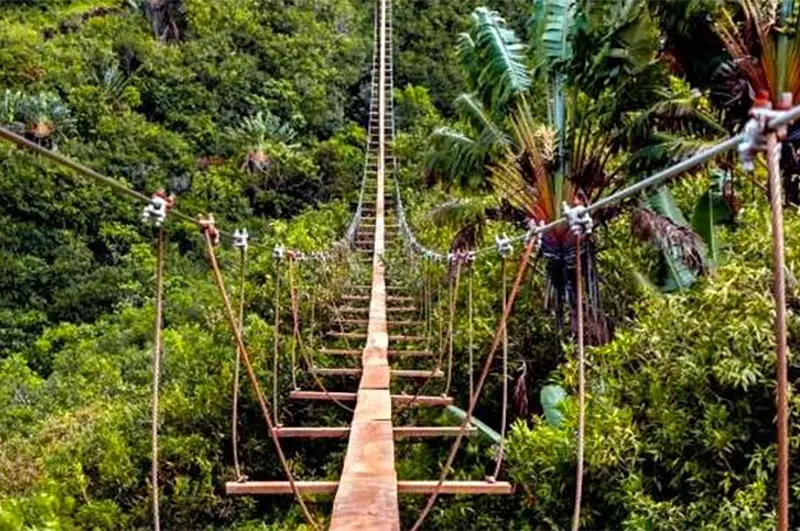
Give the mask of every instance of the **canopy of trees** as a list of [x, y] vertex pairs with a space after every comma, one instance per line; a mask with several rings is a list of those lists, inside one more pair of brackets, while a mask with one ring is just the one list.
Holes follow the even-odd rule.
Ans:
[[[576, 258], [574, 237], [567, 229], [548, 236], [523, 288], [509, 326], [513, 399], [503, 475], [519, 487], [506, 498], [457, 497], [441, 500], [425, 526], [432, 529], [533, 529], [569, 527], [574, 494], [577, 371], [574, 344], [575, 260], [582, 262], [589, 299], [589, 384], [583, 526], [588, 529], [766, 529], [775, 528], [774, 344], [770, 238], [765, 169], [744, 173], [734, 154], [684, 176], [681, 181], [597, 214], [595, 236]], [[269, 381], [272, 339], [291, 330], [274, 328], [275, 273], [271, 247], [281, 244], [313, 252], [342, 236], [361, 176], [368, 111], [373, 2], [365, 0], [0, 0], [0, 124], [147, 194], [162, 186], [178, 195], [178, 207], [190, 213], [213, 212], [226, 227], [246, 227], [260, 239], [245, 286], [248, 309], [245, 328], [260, 378]], [[780, 29], [778, 3], [749, 0], [486, 0], [395, 0], [395, 103], [399, 176], [412, 225], [428, 246], [444, 251], [490, 244], [497, 235], [524, 230], [528, 220], [547, 222], [561, 215], [562, 202], [595, 201], [740, 130], [759, 90], [777, 102], [780, 70], [785, 90], [800, 96], [800, 32], [794, 31], [786, 58], [770, 53]], [[148, 477], [154, 262], [153, 232], [140, 222], [140, 206], [4, 143], [0, 153], [0, 529], [131, 529], [151, 526]], [[230, 410], [235, 352], [195, 227], [177, 222], [169, 227], [162, 390], [162, 526], [167, 529], [292, 529], [304, 526], [299, 510], [285, 499], [226, 498], [223, 483], [232, 479]], [[798, 350], [797, 281], [800, 239], [797, 132], [792, 128], [781, 159], [787, 193], [786, 244], [790, 290], [790, 350]], [[252, 394], [243, 393], [241, 455], [252, 480], [282, 477]], [[475, 270], [476, 353], [487, 350], [497, 320], [500, 264], [489, 260]], [[344, 445], [325, 443], [287, 445], [292, 468], [299, 476], [332, 479], [339, 473]], [[424, 480], [437, 475], [448, 441], [398, 447], [399, 476]], [[497, 447], [481, 438], [469, 442], [456, 464], [455, 477], [482, 478]], [[792, 396], [792, 524], [800, 526], [800, 395]], [[456, 400], [466, 404], [467, 324], [456, 323]], [[500, 379], [492, 377], [476, 415], [492, 428], [500, 430]], [[323, 301], [339, 288], [322, 280], [327, 271], [300, 274], [299, 285]], [[231, 290], [238, 256], [224, 248], [221, 259]], [[412, 523], [423, 500], [403, 500], [402, 518]], [[316, 425], [348, 422], [339, 412], [325, 412]], [[795, 389], [800, 367], [793, 357], [789, 377]], [[286, 408], [293, 419], [320, 413]], [[311, 319], [311, 298], [303, 299], [303, 319]]]

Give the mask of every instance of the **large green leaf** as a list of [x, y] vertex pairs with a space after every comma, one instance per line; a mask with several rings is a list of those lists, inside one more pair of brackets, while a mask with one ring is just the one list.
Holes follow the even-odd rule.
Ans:
[[479, 140], [487, 151], [491, 148], [499, 144], [504, 144], [508, 141], [506, 137], [500, 129], [493, 121], [481, 102], [472, 94], [461, 94], [455, 101], [454, 105], [462, 118], [466, 120], [475, 130], [479, 135]]
[[515, 98], [525, 93], [531, 87], [531, 81], [526, 64], [526, 48], [513, 31], [507, 27], [506, 22], [497, 12], [482, 7], [475, 10], [472, 15], [473, 25], [472, 32], [476, 54], [481, 66], [478, 82], [478, 91], [486, 105], [494, 109], [502, 109]]
[[[469, 422], [476, 427], [480, 433], [489, 439], [493, 443], [498, 444], [501, 442], [501, 438], [500, 434], [478, 419], [473, 416]], [[467, 416], [467, 412], [455, 406], [451, 405], [447, 407], [447, 411], [454, 415], [456, 417], [462, 422]]]
[[541, 53], [544, 65], [549, 69], [556, 64], [570, 59], [572, 52], [570, 41], [570, 33], [574, 14], [575, 0], [535, 0], [533, 8], [533, 15], [531, 19], [530, 32], [532, 45]]
[[[661, 248], [664, 261], [666, 274], [661, 280], [662, 289], [668, 292], [686, 289], [696, 281], [698, 275], [696, 271], [686, 265], [680, 258], [679, 254], [675, 248], [668, 246]], [[684, 215], [678, 207], [671, 193], [667, 187], [662, 187], [647, 200], [648, 207], [656, 213], [666, 218], [674, 224], [681, 227], [690, 227]]]
[[561, 406], [567, 395], [566, 391], [560, 385], [548, 385], [543, 387], [540, 393], [540, 401], [547, 421], [551, 426], [559, 427], [563, 421], [564, 415]]
[[724, 199], [724, 189], [730, 177], [722, 171], [716, 168], [712, 173], [712, 183], [706, 191], [699, 197], [691, 217], [691, 226], [703, 239], [708, 247], [711, 260], [716, 263], [719, 249], [715, 231], [715, 226], [722, 223], [730, 222], [734, 218], [734, 213]]

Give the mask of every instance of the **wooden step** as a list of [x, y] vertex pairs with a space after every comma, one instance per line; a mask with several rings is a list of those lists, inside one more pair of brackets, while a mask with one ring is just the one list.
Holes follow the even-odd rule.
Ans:
[[[352, 332], [330, 331], [326, 335], [334, 338], [367, 340], [367, 332]], [[426, 341], [430, 338], [426, 336], [415, 335], [413, 336], [401, 335], [395, 335], [389, 334], [389, 342], [415, 342]]]
[[[385, 300], [388, 302], [414, 302], [415, 298], [411, 296], [387, 295]], [[358, 295], [346, 294], [342, 295], [341, 299], [347, 301], [369, 301], [371, 297], [368, 295]]]
[[[416, 307], [388, 307], [386, 309], [387, 313], [401, 313], [414, 312], [418, 311]], [[369, 313], [369, 308], [367, 307], [360, 308], [350, 307], [343, 307], [338, 310], [342, 313]]]
[[[434, 357], [435, 353], [428, 350], [390, 350], [388, 352], [388, 356], [393, 357]], [[360, 357], [363, 353], [363, 349], [335, 349], [321, 348], [319, 353], [334, 356], [347, 356]]]
[[[347, 438], [351, 429], [349, 425], [344, 427], [276, 427], [274, 433], [280, 438], [304, 438], [311, 439], [334, 438]], [[394, 426], [393, 431], [394, 439], [426, 438], [441, 437], [457, 437], [461, 430], [460, 426]], [[473, 426], [468, 426], [465, 431], [465, 436], [474, 436], [477, 432], [477, 428]]]
[[[387, 284], [386, 289], [390, 291], [411, 291], [411, 288], [406, 286], [388, 285]], [[373, 286], [365, 285], [350, 285], [346, 287], [346, 289], [365, 290], [371, 290]]]
[[[509, 482], [497, 481], [493, 482], [483, 481], [445, 481], [439, 491], [443, 495], [510, 495], [514, 493], [514, 488]], [[226, 495], [288, 495], [293, 493], [290, 483], [286, 481], [254, 481], [250, 482], [226, 482]], [[339, 481], [295, 481], [295, 485], [301, 495], [326, 494], [335, 494], [338, 488]], [[415, 481], [397, 480], [397, 490], [399, 494], [418, 495], [425, 495], [433, 493], [437, 489], [438, 481]]]
[[[424, 326], [425, 322], [421, 321], [411, 320], [406, 320], [402, 321], [387, 321], [388, 327], [399, 327]], [[367, 326], [370, 320], [366, 319], [341, 319], [336, 321], [337, 324], [351, 325], [358, 326]]]
[[[398, 369], [389, 371], [392, 377], [403, 378], [441, 378], [445, 374], [440, 370], [414, 370]], [[310, 372], [322, 376], [360, 376], [363, 371], [361, 368], [314, 368]]]
[[[337, 400], [343, 402], [355, 402], [357, 398], [357, 393], [353, 392], [332, 392], [296, 390], [290, 392], [290, 398], [297, 400], [313, 400], [328, 401]], [[448, 406], [453, 404], [453, 398], [449, 396], [436, 396], [422, 395], [415, 398], [413, 395], [391, 395], [391, 399], [394, 403], [401, 404], [405, 404], [412, 403], [416, 406]]]

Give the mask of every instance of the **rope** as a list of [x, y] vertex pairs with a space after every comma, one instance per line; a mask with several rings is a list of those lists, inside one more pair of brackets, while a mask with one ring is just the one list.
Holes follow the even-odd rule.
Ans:
[[788, 414], [790, 389], [788, 384], [787, 339], [787, 319], [783, 214], [783, 204], [781, 176], [779, 162], [781, 146], [775, 133], [769, 133], [767, 137], [767, 156], [769, 175], [769, 183], [774, 270], [774, 282], [773, 286], [776, 309], [775, 331], [776, 337], [777, 435], [778, 471], [778, 515], [777, 530], [784, 531], [789, 528], [789, 419]]
[[449, 393], [452, 381], [453, 364], [454, 358], [453, 354], [454, 346], [454, 327], [455, 313], [459, 290], [462, 261], [457, 259], [456, 264], [455, 276], [454, 280], [451, 284], [450, 298], [449, 303], [448, 346], [448, 366], [447, 379], [444, 394], [446, 397]]
[[[502, 349], [503, 356], [502, 395], [501, 430], [501, 436], [499, 448], [494, 471], [492, 478], [494, 481], [498, 477], [504, 457], [504, 449], [507, 425], [508, 397], [508, 331], [506, 326], [503, 330]], [[505, 309], [507, 302], [507, 258], [504, 257], [502, 261], [502, 304]]]
[[579, 411], [577, 445], [577, 463], [574, 512], [571, 530], [576, 531], [580, 528], [580, 522], [584, 466], [585, 424], [585, 367], [584, 334], [583, 282], [582, 275], [581, 247], [582, 236], [578, 235], [576, 239], [576, 265], [575, 269], [576, 283], [576, 301], [578, 352], [579, 390]]
[[162, 330], [163, 324], [163, 290], [165, 233], [163, 227], [159, 227], [157, 235], [156, 289], [153, 358], [152, 372], [153, 371], [151, 424], [152, 428], [151, 434], [152, 492], [153, 523], [155, 531], [160, 531], [159, 482], [159, 470], [158, 463], [159, 447], [158, 443], [159, 421], [159, 407], [160, 369], [163, 346]]
[[299, 347], [300, 352], [317, 387], [324, 393], [325, 397], [343, 409], [354, 414], [354, 409], [348, 406], [341, 401], [332, 396], [322, 381], [316, 373], [313, 361], [309, 358], [305, 349], [299, 329], [299, 297], [297, 296], [296, 285], [294, 279], [294, 260], [290, 258], [289, 263], [290, 291], [293, 312], [294, 338]]
[[468, 311], [469, 357], [468, 365], [469, 377], [469, 396], [471, 397], [474, 392], [474, 312], [473, 289], [474, 267], [474, 263], [471, 263], [469, 268], [468, 287]]
[[[242, 481], [246, 479], [241, 470], [238, 453], [238, 406], [240, 383], [241, 352], [237, 349], [234, 377], [233, 404], [232, 419], [232, 445], [234, 465], [237, 481]], [[245, 282], [247, 266], [247, 247], [241, 247], [240, 252], [239, 296], [239, 312], [238, 317], [239, 329], [239, 333], [243, 335], [244, 305], [245, 307]]]
[[438, 481], [437, 485], [410, 531], [418, 531], [432, 509], [442, 489], [445, 480], [452, 466], [456, 454], [463, 439], [486, 380], [496, 353], [502, 339], [502, 334], [506, 327], [508, 319], [521, 286], [522, 281], [537, 240], [530, 239], [521, 258], [518, 272], [510, 294], [503, 311], [500, 322], [494, 336], [493, 342], [484, 364], [474, 392], [471, 396], [468, 410], [461, 425], [460, 431], [453, 444]]
[[275, 305], [274, 336], [273, 375], [272, 395], [273, 401], [274, 420], [275, 424], [280, 426], [278, 393], [279, 381], [279, 376], [280, 338], [280, 317], [281, 311], [280, 304], [281, 280], [282, 272], [280, 262], [276, 262], [276, 276]]
[[298, 489], [276, 433], [270, 415], [269, 409], [257, 379], [248, 353], [240, 332], [240, 328], [236, 320], [217, 261], [213, 243], [208, 231], [203, 231], [208, 258], [218, 290], [222, 299], [226, 317], [245, 366], [249, 380], [258, 400], [263, 416], [268, 428], [268, 433], [272, 440], [276, 450], [282, 469], [290, 484], [291, 489], [308, 523], [315, 529], [319, 528], [302, 497]]
[[296, 353], [298, 344], [300, 341], [299, 304], [296, 296], [294, 276], [294, 260], [290, 257], [289, 262], [290, 296], [291, 307], [293, 318], [293, 338], [290, 351], [291, 375], [291, 380], [294, 391], [299, 389], [296, 378]]

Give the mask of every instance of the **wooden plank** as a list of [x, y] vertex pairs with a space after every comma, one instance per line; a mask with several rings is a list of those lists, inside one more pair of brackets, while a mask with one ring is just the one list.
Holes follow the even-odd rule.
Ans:
[[[434, 352], [427, 350], [396, 350], [388, 350], [387, 355], [390, 357], [431, 357], [436, 356]], [[350, 349], [333, 349], [323, 348], [318, 351], [322, 354], [334, 356], [351, 356], [355, 357], [362, 354], [362, 350]]]
[[[331, 401], [335, 399], [342, 402], [352, 402], [357, 400], [357, 393], [351, 392], [330, 392], [326, 393], [322, 391], [311, 391], [295, 390], [290, 392], [290, 398], [297, 400], [308, 400]], [[422, 395], [415, 398], [413, 395], [391, 395], [392, 402], [403, 404], [412, 402], [418, 406], [446, 406], [453, 404], [453, 398], [448, 396], [440, 396]]]
[[[350, 432], [351, 426], [341, 427], [275, 427], [275, 433], [280, 438], [303, 438], [310, 439], [333, 438], [346, 438]], [[395, 440], [400, 439], [446, 437], [456, 437], [460, 431], [460, 426], [394, 426], [393, 433]], [[470, 436], [477, 434], [478, 430], [475, 426], [470, 426], [465, 430], [465, 435]]]
[[[494, 482], [480, 481], [445, 481], [442, 486], [441, 494], [450, 495], [510, 495], [514, 493], [514, 487], [509, 482], [499, 481]], [[226, 484], [226, 493], [230, 495], [291, 495], [292, 491], [288, 482], [284, 481], [227, 482]], [[432, 493], [437, 485], [437, 481], [414, 481], [398, 480], [397, 485], [397, 493], [407, 495], [427, 495]], [[340, 482], [334, 481], [301, 481], [295, 483], [302, 494], [334, 494], [337, 490]]]
[[[395, 369], [390, 371], [390, 376], [400, 378], [441, 378], [445, 374], [440, 370], [425, 370]], [[363, 368], [321, 368], [313, 368], [311, 372], [321, 376], [362, 376]], [[374, 369], [379, 369], [379, 367], [367, 367], [367, 370]], [[378, 388], [378, 386], [373, 385], [373, 388]], [[386, 387], [385, 383], [382, 387]], [[383, 376], [378, 377], [383, 379]]]
[[[370, 389], [377, 389], [387, 391], [384, 393], [388, 398], [388, 390], [391, 378], [390, 370], [384, 359], [383, 364], [373, 361], [371, 365], [364, 364], [362, 375], [359, 385], [359, 390]], [[359, 396], [359, 401], [362, 399]]]
[[[413, 307], [390, 307], [386, 308], [386, 313], [398, 313], [415, 312], [419, 310], [417, 308], [412, 306]], [[338, 309], [342, 313], [369, 313], [369, 307], [343, 307]]]
[[435, 353], [429, 350], [412, 350], [396, 349], [394, 350], [389, 350], [388, 353], [389, 357], [431, 357], [435, 356]]

